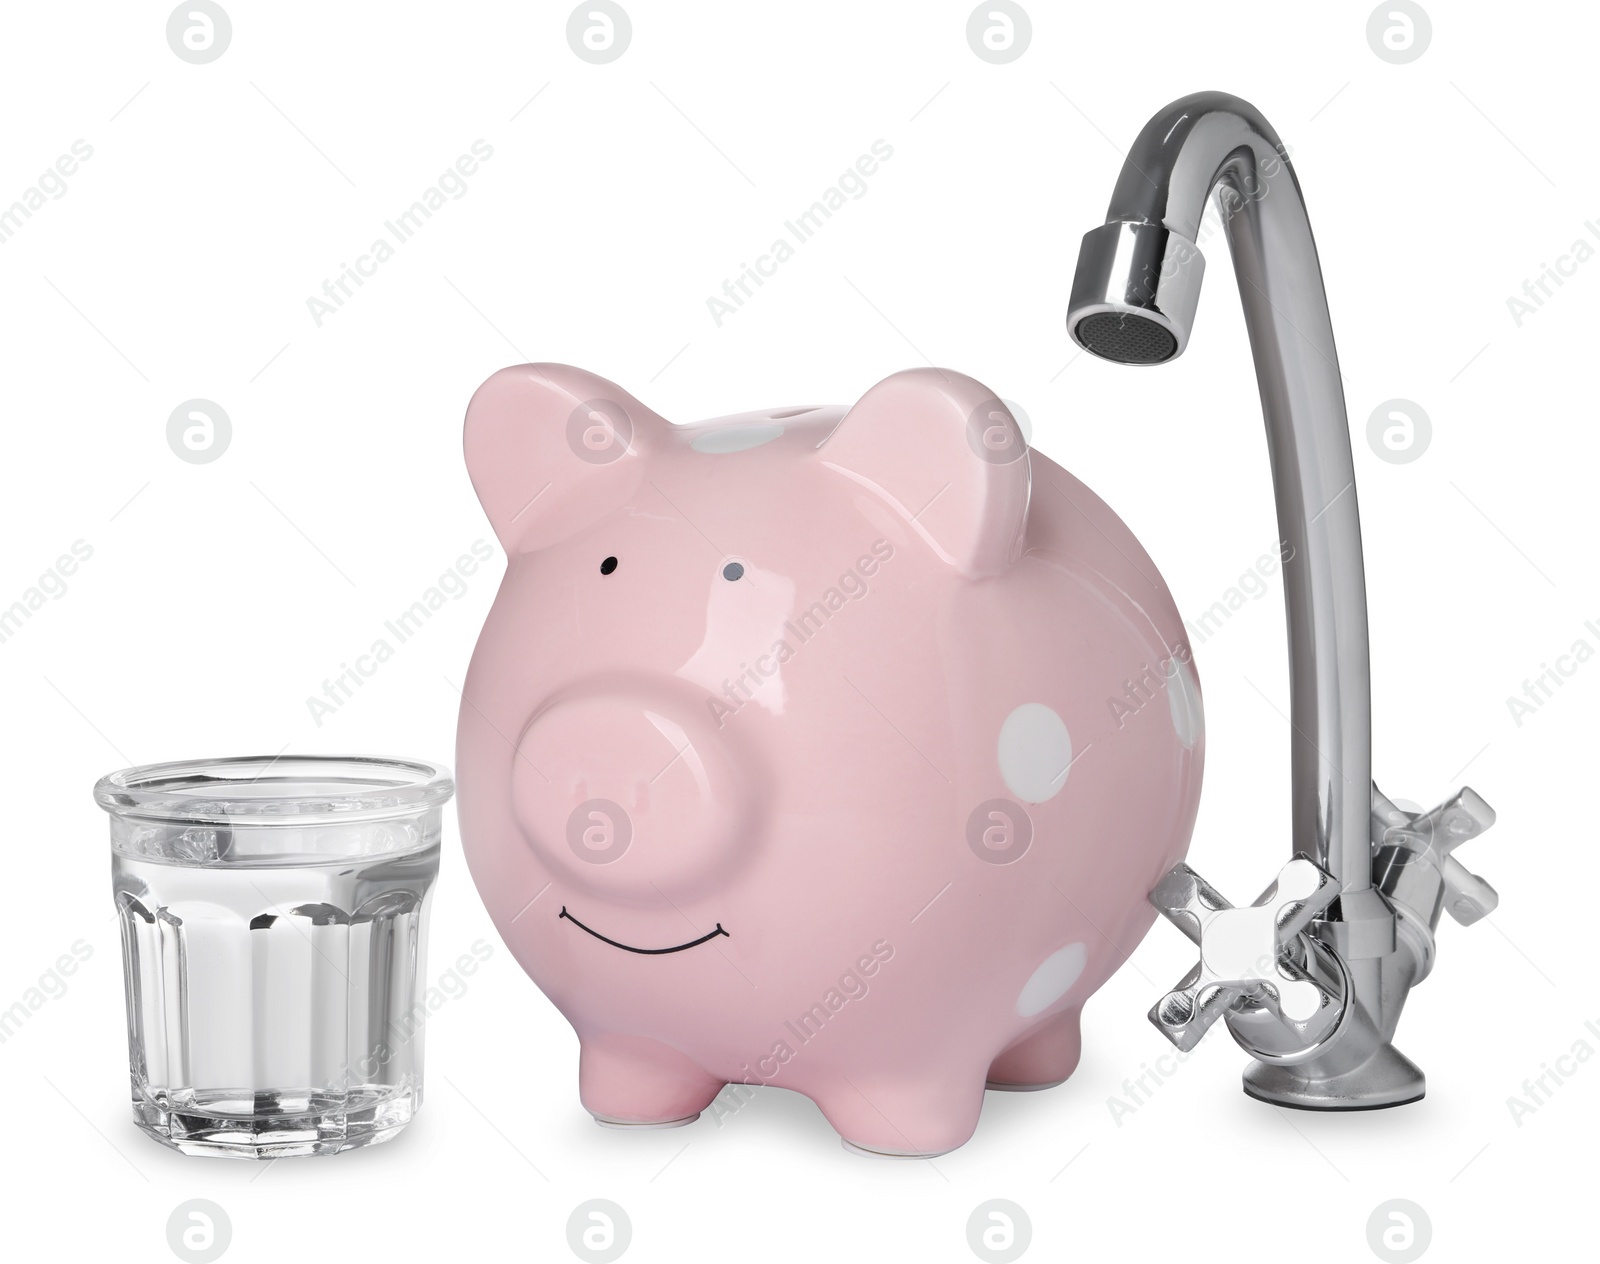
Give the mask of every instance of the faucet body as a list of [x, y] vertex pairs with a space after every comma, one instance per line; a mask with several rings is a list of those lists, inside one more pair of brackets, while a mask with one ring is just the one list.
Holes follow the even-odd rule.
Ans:
[[1097, 356], [1128, 364], [1156, 364], [1177, 357], [1187, 344], [1205, 265], [1197, 243], [1207, 200], [1216, 199], [1238, 281], [1264, 416], [1281, 538], [1291, 686], [1292, 861], [1254, 907], [1273, 906], [1261, 952], [1251, 954], [1247, 919], [1183, 865], [1152, 892], [1152, 901], [1201, 946], [1201, 965], [1152, 1011], [1152, 1021], [1184, 1048], [1223, 1013], [1236, 1040], [1257, 1058], [1244, 1075], [1247, 1093], [1279, 1104], [1321, 1109], [1363, 1109], [1415, 1101], [1424, 1094], [1423, 1073], [1390, 1043], [1407, 993], [1432, 968], [1434, 931], [1443, 907], [1469, 922], [1493, 907], [1493, 890], [1461, 868], [1448, 851], [1493, 823], [1493, 811], [1469, 790], [1429, 814], [1402, 812], [1372, 785], [1369, 650], [1363, 556], [1349, 427], [1321, 270], [1302, 193], [1279, 136], [1253, 106], [1235, 97], [1208, 91], [1177, 100], [1150, 119], [1127, 155], [1103, 226], [1084, 236], [1067, 322], [1074, 339]]

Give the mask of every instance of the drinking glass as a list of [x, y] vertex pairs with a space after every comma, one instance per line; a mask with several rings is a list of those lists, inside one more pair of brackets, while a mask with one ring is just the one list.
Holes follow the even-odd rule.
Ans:
[[95, 800], [110, 814], [113, 890], [122, 931], [132, 1105], [135, 1121], [148, 1135], [185, 1153], [255, 1158], [331, 1153], [391, 1139], [422, 1103], [425, 954], [428, 913], [439, 863], [442, 809], [455, 790], [447, 768], [433, 763], [368, 757], [296, 756], [185, 761], [145, 766], [109, 774], [95, 785]]

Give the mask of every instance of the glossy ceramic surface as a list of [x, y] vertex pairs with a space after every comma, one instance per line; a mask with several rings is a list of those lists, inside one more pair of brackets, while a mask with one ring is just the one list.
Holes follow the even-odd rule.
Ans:
[[483, 900], [514, 955], [579, 1033], [581, 1100], [601, 1122], [658, 1125], [695, 1117], [730, 1084], [775, 1085], [808, 1094], [850, 1145], [891, 1154], [943, 1153], [971, 1136], [986, 1087], [1040, 1087], [1066, 1079], [1078, 1062], [1080, 1008], [1133, 949], [1155, 917], [1145, 895], [1185, 853], [1198, 804], [1204, 744], [1200, 694], [1182, 622], [1154, 565], [1121, 521], [1085, 485], [1028, 447], [1005, 405], [975, 380], [928, 368], [893, 374], [851, 407], [784, 408], [674, 427], [614, 384], [565, 365], [524, 365], [498, 372], [474, 395], [466, 419], [466, 458], [477, 493], [511, 560], [466, 678], [458, 739], [459, 808], [466, 856]]

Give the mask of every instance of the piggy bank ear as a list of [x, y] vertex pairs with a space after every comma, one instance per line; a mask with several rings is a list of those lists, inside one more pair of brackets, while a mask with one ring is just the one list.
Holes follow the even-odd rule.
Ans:
[[626, 502], [643, 476], [643, 463], [655, 437], [664, 432], [668, 423], [616, 385], [583, 370], [556, 364], [526, 364], [499, 370], [476, 391], [467, 409], [464, 440], [466, 464], [478, 497], [508, 555], [538, 549], [583, 528]]
[[869, 390], [845, 416], [819, 450], [824, 463], [880, 494], [944, 560], [969, 577], [995, 574], [1005, 569], [1020, 551], [1030, 492], [1030, 469], [1026, 442], [1014, 418], [994, 393], [972, 379], [950, 371], [928, 368], [895, 373]]

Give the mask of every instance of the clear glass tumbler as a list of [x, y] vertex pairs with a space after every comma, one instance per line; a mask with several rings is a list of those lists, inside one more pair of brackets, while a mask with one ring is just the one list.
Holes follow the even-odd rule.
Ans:
[[439, 866], [442, 809], [455, 790], [447, 768], [431, 763], [362, 757], [297, 756], [166, 763], [115, 772], [96, 783], [95, 799], [110, 815], [114, 894], [122, 929], [133, 1114], [138, 1125], [153, 1137], [186, 1153], [261, 1158], [330, 1153], [391, 1139], [422, 1103], [425, 953], [430, 894]]

